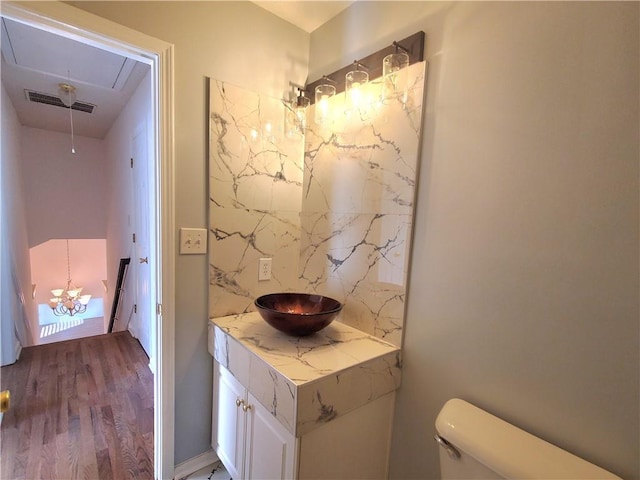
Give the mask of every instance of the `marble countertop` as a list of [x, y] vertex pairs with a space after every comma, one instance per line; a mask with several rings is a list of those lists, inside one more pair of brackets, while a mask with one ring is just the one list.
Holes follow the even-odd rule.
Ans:
[[350, 368], [378, 357], [400, 351], [398, 347], [342, 323], [335, 321], [321, 331], [307, 337], [292, 337], [276, 330], [265, 322], [256, 311], [249, 313], [212, 319], [213, 323], [240, 343], [250, 351], [275, 368], [280, 373], [296, 385], [301, 385]]
[[400, 348], [340, 322], [335, 321], [323, 330], [307, 337], [292, 337], [278, 331], [266, 323], [257, 312], [240, 314], [210, 319], [209, 351], [220, 364], [226, 368], [293, 434], [300, 436], [339, 416], [347, 413], [399, 388], [401, 375], [401, 361]]

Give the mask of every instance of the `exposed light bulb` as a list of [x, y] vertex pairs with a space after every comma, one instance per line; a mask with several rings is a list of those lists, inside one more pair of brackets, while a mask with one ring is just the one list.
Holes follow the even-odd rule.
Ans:
[[[327, 83], [319, 85], [315, 89], [315, 122], [320, 125], [328, 123], [330, 119], [330, 99], [335, 96], [336, 90], [335, 86]], [[332, 81], [327, 76], [323, 77], [328, 81]]]
[[[364, 100], [364, 94], [363, 89], [368, 84], [369, 76], [367, 72], [360, 70], [355, 70], [347, 73], [345, 77], [345, 87], [347, 106], [347, 110], [355, 110], [360, 108]], [[356, 69], [360, 64], [356, 63]]]

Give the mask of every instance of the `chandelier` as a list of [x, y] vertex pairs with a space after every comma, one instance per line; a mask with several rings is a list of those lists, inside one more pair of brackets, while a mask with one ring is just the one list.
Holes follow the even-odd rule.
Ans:
[[72, 282], [70, 272], [69, 247], [69, 242], [67, 238], [66, 242], [67, 264], [67, 271], [68, 271], [66, 288], [52, 289], [51, 293], [55, 296], [49, 300], [49, 305], [55, 315], [60, 316], [68, 315], [72, 316], [78, 313], [84, 313], [92, 295], [80, 295], [82, 291], [82, 287], [76, 287]]

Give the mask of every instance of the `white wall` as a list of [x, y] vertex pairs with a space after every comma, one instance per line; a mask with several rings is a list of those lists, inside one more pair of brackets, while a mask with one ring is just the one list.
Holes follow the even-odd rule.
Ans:
[[3, 365], [15, 362], [19, 343], [14, 333], [14, 320], [17, 320], [23, 346], [31, 344], [30, 333], [25, 326], [31, 322], [34, 315], [34, 309], [30, 294], [31, 290], [31, 283], [27, 242], [27, 233], [25, 199], [20, 164], [21, 160], [20, 137], [21, 126], [14, 108], [2, 84], [0, 102], [2, 127], [1, 131], [0, 218], [0, 255], [1, 259], [0, 282], [3, 300], [0, 306], [0, 329], [1, 343], [0, 363]]
[[[30, 249], [31, 271], [32, 281], [36, 286], [35, 302], [38, 307], [42, 304], [47, 305], [50, 298], [52, 298], [51, 289], [66, 287], [69, 267], [72, 282], [75, 286], [83, 288], [82, 294], [92, 294], [92, 300], [103, 302], [106, 308], [104, 287], [102, 282], [106, 277], [106, 239], [72, 239], [68, 241], [69, 251], [69, 265], [67, 265], [67, 239], [52, 239]], [[38, 325], [42, 323], [41, 315], [36, 315], [33, 326], [34, 330], [38, 330]], [[51, 318], [47, 311], [47, 318]]]
[[[143, 79], [105, 137], [108, 187], [107, 220], [107, 243], [108, 247], [107, 260], [109, 289], [106, 306], [107, 318], [110, 315], [115, 291], [120, 259], [130, 257], [131, 261], [127, 270], [126, 282], [121, 293], [121, 303], [118, 322], [114, 327], [116, 331], [125, 329], [133, 314], [133, 306], [135, 302], [134, 279], [133, 275], [137, 260], [133, 249], [132, 236], [134, 228], [134, 200], [132, 170], [130, 166], [130, 160], [132, 156], [132, 139], [137, 129], [142, 125], [151, 128], [151, 69]], [[149, 138], [154, 132], [149, 131]]]
[[437, 478], [438, 466], [433, 423], [442, 404], [450, 397], [461, 397], [628, 479], [639, 479], [639, 282], [638, 278], [639, 114], [639, 4], [635, 2], [498, 2], [492, 3], [358, 2], [311, 35], [310, 80], [420, 30], [425, 31], [429, 66], [426, 113], [405, 334], [403, 384], [398, 394], [391, 464], [392, 478]]
[[91, 239], [106, 238], [106, 184], [104, 180], [106, 171], [103, 140], [79, 136], [75, 137], [75, 154], [71, 154], [71, 142], [69, 134], [27, 127], [23, 127], [21, 135], [22, 163], [25, 196], [29, 199], [26, 206], [29, 248], [50, 239], [79, 238]]
[[[279, 97], [289, 89], [289, 81], [303, 84], [306, 78], [309, 35], [249, 2], [68, 2], [77, 7], [173, 44], [175, 48], [175, 155], [176, 159], [175, 188], [176, 198], [175, 219], [176, 227], [207, 227], [207, 218], [208, 104], [206, 89], [207, 77], [219, 79], [252, 90]], [[212, 360], [206, 349], [207, 301], [208, 270], [206, 256], [179, 256], [176, 251], [175, 400], [175, 464], [180, 463], [210, 449], [211, 388]]]

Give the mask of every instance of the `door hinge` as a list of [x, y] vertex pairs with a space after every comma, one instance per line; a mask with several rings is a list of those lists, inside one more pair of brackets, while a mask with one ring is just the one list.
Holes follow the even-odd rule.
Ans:
[[130, 164], [131, 168], [134, 168], [134, 159], [132, 158], [130, 158]]
[[162, 315], [162, 304], [158, 303], [157, 306], [157, 315]]
[[134, 313], [137, 313], [137, 304], [134, 304]]
[[136, 243], [136, 234], [134, 233], [133, 232], [132, 237], [133, 243]]

